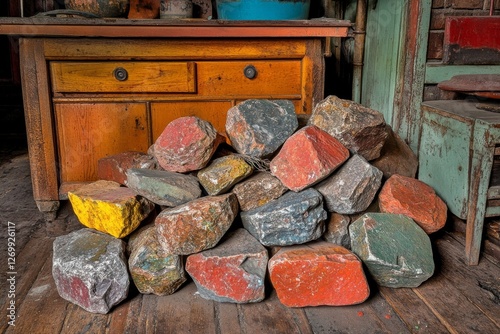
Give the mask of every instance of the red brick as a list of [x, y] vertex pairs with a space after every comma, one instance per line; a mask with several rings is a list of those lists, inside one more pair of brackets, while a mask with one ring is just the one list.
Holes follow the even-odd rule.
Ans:
[[349, 157], [349, 150], [335, 138], [326, 132], [315, 126], [308, 126], [303, 128], [287, 139], [277, 156], [272, 160], [270, 165], [271, 173], [279, 179], [288, 188], [294, 191], [299, 191], [320, 181], [325, 178], [346, 161]]
[[451, 0], [451, 7], [455, 9], [483, 9], [483, 0]]
[[444, 32], [442, 31], [433, 31], [429, 32], [428, 46], [427, 53], [427, 59], [442, 59], [443, 55], [443, 48]]
[[268, 265], [271, 281], [279, 299], [284, 305], [291, 307], [301, 307], [325, 305], [333, 306], [352, 305], [361, 303], [368, 298], [370, 291], [363, 269], [361, 261], [352, 253], [343, 247], [322, 241], [298, 246], [284, 247], [271, 258]]
[[388, 179], [382, 188], [379, 195], [379, 206], [382, 213], [403, 214], [411, 218], [428, 234], [432, 233], [444, 227], [447, 217], [447, 205], [438, 197], [433, 188], [419, 180], [395, 174]]

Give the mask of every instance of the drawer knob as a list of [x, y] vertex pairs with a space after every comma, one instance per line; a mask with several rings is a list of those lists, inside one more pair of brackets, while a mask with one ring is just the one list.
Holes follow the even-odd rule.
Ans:
[[245, 77], [249, 79], [253, 79], [257, 76], [257, 72], [256, 68], [252, 65], [247, 65], [244, 69], [244, 73]]
[[119, 81], [126, 81], [128, 78], [128, 74], [127, 70], [121, 67], [117, 67], [113, 72], [115, 79]]

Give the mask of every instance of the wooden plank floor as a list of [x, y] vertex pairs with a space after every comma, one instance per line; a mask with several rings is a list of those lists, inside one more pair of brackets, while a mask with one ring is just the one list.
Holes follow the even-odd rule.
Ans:
[[[289, 308], [282, 305], [273, 291], [262, 303], [241, 305], [208, 301], [198, 296], [193, 282], [188, 282], [177, 292], [169, 296], [142, 295], [132, 288], [128, 299], [106, 315], [101, 315], [89, 313], [59, 297], [51, 274], [52, 258], [52, 242], [56, 236], [81, 228], [68, 203], [64, 203], [57, 220], [51, 223], [46, 222], [37, 210], [32, 198], [27, 154], [23, 154], [9, 159], [4, 159], [0, 169], [0, 220], [1, 224], [0, 247], [1, 256], [0, 303], [0, 332], [5, 333], [232, 333], [446, 333], [500, 333], [500, 266], [498, 258], [483, 254], [479, 266], [469, 267], [464, 264], [463, 236], [454, 232], [444, 232], [432, 239], [436, 262], [436, 274], [417, 289], [398, 289], [382, 288], [372, 285], [371, 297], [364, 304], [346, 307], [325, 307]], [[7, 267], [7, 222], [16, 223], [16, 256], [15, 327], [7, 325], [7, 308], [12, 299], [8, 298]]]

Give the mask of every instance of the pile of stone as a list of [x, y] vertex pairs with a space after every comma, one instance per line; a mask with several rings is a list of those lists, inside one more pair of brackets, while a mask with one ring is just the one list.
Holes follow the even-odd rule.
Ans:
[[231, 147], [208, 121], [193, 117], [182, 117], [168, 124], [148, 153], [126, 152], [100, 159], [98, 169], [100, 180], [82, 187], [67, 195], [80, 222], [87, 227], [56, 239], [54, 243], [53, 275], [60, 296], [91, 312], [105, 313], [128, 296], [130, 278], [141, 293], [163, 295], [175, 293], [191, 277], [201, 297], [221, 302], [246, 303], [263, 301], [266, 294], [266, 275], [282, 304], [292, 307], [360, 304], [368, 298], [370, 291], [364, 266], [377, 284], [390, 287], [417, 287], [434, 274], [434, 263], [429, 234], [444, 227], [447, 207], [430, 187], [416, 179], [417, 159], [411, 150], [384, 121], [382, 114], [349, 101], [330, 96], [317, 105], [306, 124], [300, 127], [293, 103], [289, 101], [247, 100], [231, 108], [227, 113], [226, 130]]

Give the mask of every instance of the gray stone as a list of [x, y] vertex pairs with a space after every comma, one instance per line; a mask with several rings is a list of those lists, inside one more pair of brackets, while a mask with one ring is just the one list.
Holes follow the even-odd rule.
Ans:
[[187, 175], [173, 172], [159, 170], [139, 169], [132, 168], [126, 172], [127, 179], [125, 184], [140, 195], [161, 206], [174, 207], [183, 204], [200, 197], [202, 192], [197, 178], [191, 175]]
[[267, 250], [249, 233], [244, 229], [240, 228], [231, 233], [218, 245], [212, 249], [188, 256], [186, 264], [186, 270], [193, 279], [201, 296], [206, 299], [222, 302], [244, 303], [259, 302], [265, 298], [265, 281], [268, 259]]
[[253, 171], [253, 169], [243, 158], [236, 155], [229, 155], [215, 159], [206, 167], [198, 172], [197, 176], [201, 184], [209, 195], [218, 195], [226, 192], [235, 184], [251, 175]]
[[247, 179], [235, 185], [232, 191], [237, 196], [241, 211], [246, 211], [263, 205], [273, 200], [278, 198], [288, 190], [279, 179], [275, 177], [268, 172], [258, 172]]
[[103, 233], [90, 229], [85, 228], [56, 238], [53, 244], [53, 261], [52, 274], [59, 294], [62, 298], [71, 302], [90, 312], [106, 314], [113, 307], [125, 299], [128, 294], [130, 281], [125, 256], [125, 242]]
[[157, 240], [156, 235], [156, 229], [154, 225], [149, 226], [134, 233], [131, 237], [134, 241], [129, 243], [129, 249], [130, 255], [128, 260], [129, 270], [135, 285], [141, 294], [168, 295], [174, 293], [186, 280], [182, 257], [178, 255], [168, 254], [164, 252]]
[[298, 127], [298, 122], [293, 101], [285, 100], [279, 100], [251, 99], [242, 102], [228, 110], [226, 121], [226, 132], [237, 152], [255, 157], [262, 157], [270, 155], [275, 152]]
[[222, 195], [202, 197], [177, 207], [163, 210], [155, 219], [155, 224], [157, 231], [157, 238], [163, 249], [167, 253], [182, 255], [187, 255], [199, 252], [214, 247], [220, 240], [227, 231], [238, 213], [238, 204], [236, 196], [231, 193]]
[[265, 246], [280, 246], [300, 244], [317, 239], [324, 233], [324, 221], [327, 217], [327, 213], [323, 208], [323, 200], [321, 194], [312, 188], [299, 192], [289, 192], [277, 199], [257, 208], [245, 212], [241, 212], [240, 216], [244, 227]]
[[365, 264], [374, 280], [380, 285], [393, 288], [406, 287], [417, 287], [433, 275], [434, 269], [434, 263], [430, 239], [423, 229], [418, 226], [412, 219], [404, 215], [381, 213], [369, 213], [364, 215], [350, 225], [351, 249]]
[[388, 135], [383, 115], [379, 112], [349, 100], [344, 100], [334, 96], [329, 96], [318, 103], [314, 108], [308, 124], [317, 126], [336, 138], [349, 149], [352, 153], [356, 153], [362, 156], [368, 161], [378, 158]]
[[365, 210], [372, 202], [381, 184], [383, 173], [379, 170], [368, 163], [365, 159], [358, 155], [354, 155], [332, 175], [314, 187], [323, 195], [327, 211], [343, 214], [353, 214]]
[[343, 246], [347, 249], [350, 249], [349, 224], [352, 222], [349, 216], [336, 213], [331, 213], [330, 217], [326, 224], [326, 230], [323, 235], [323, 239], [331, 243]]

